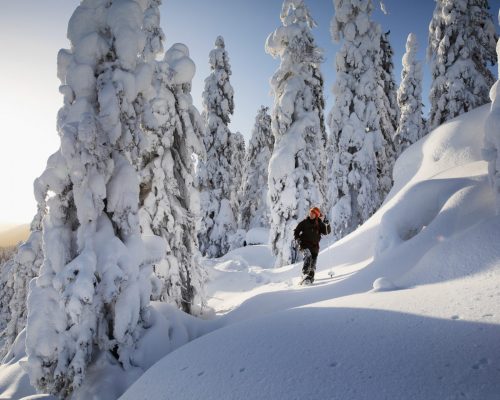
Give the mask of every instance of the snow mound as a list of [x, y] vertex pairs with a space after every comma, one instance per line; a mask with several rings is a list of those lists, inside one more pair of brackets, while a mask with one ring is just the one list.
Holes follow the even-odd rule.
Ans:
[[[171, 352], [200, 336], [204, 335], [220, 327], [220, 322], [216, 320], [206, 321], [191, 316], [180, 311], [174, 306], [158, 302], [152, 302], [152, 307], [150, 311], [149, 326], [138, 343], [132, 358], [134, 366], [126, 370], [109, 354], [103, 353], [91, 364], [87, 373], [86, 382], [73, 394], [72, 399], [77, 400], [97, 399], [102, 400], [116, 399], [122, 394], [151, 366]], [[28, 376], [21, 366], [27, 359], [24, 348], [25, 331], [24, 329], [16, 341], [9, 357], [9, 361], [0, 366], [0, 399], [56, 399], [56, 397], [45, 395], [35, 395], [35, 390], [29, 383]]]
[[424, 180], [432, 179], [436, 175], [447, 170], [482, 160], [482, 149], [483, 143], [481, 139], [484, 129], [484, 125], [490, 106], [487, 104], [472, 111], [449, 121], [434, 130], [415, 144], [409, 147], [397, 160], [394, 168], [393, 175], [395, 182], [386, 202], [402, 190], [404, 186]]
[[391, 281], [385, 277], [381, 277], [376, 279], [373, 283], [373, 291], [377, 292], [384, 291], [389, 291], [397, 289], [395, 284]]
[[269, 229], [263, 228], [254, 228], [252, 229], [251, 229], [246, 233], [245, 240], [248, 245], [265, 244], [269, 243]]
[[[491, 394], [500, 388], [495, 367], [499, 359], [488, 350], [500, 351], [498, 340], [492, 349], [477, 348], [476, 343], [490, 342], [499, 329], [494, 325], [428, 318], [421, 316], [377, 310], [322, 307], [294, 309], [230, 326], [203, 337], [160, 361], [122, 396], [120, 400], [152, 399], [179, 400], [203, 399], [207, 400], [234, 399], [258, 400], [265, 399], [393, 399], [404, 398], [418, 400], [454, 398], [447, 396], [467, 393], [468, 398], [495, 398], [482, 396], [486, 391], [481, 386], [489, 387], [486, 392]], [[469, 377], [464, 381], [462, 365], [466, 366]]]

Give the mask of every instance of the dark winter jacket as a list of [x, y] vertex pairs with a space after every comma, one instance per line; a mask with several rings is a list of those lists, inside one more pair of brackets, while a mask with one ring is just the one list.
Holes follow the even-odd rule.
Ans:
[[319, 251], [319, 243], [322, 235], [326, 235], [331, 232], [331, 228], [328, 221], [326, 219], [324, 222], [319, 219], [320, 218], [312, 219], [308, 217], [302, 221], [298, 224], [294, 231], [294, 238], [298, 243], [301, 249], [308, 248], [313, 254], [317, 254]]

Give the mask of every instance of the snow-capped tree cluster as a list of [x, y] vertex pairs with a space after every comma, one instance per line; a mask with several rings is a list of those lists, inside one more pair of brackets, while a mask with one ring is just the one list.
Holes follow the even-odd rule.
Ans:
[[487, 69], [488, 64], [494, 65], [496, 61], [495, 47], [496, 43], [496, 35], [487, 0], [437, 0], [433, 16], [429, 26], [429, 36], [428, 57], [431, 63], [432, 83], [430, 91], [430, 109], [429, 124], [432, 129], [452, 118], [488, 102], [488, 96], [489, 90], [494, 81], [493, 74]]
[[219, 36], [215, 42], [215, 48], [209, 53], [209, 62], [211, 70], [210, 76], [206, 78], [203, 96], [204, 115], [206, 126], [204, 137], [206, 156], [200, 159], [198, 169], [201, 215], [198, 236], [201, 253], [209, 257], [220, 257], [230, 249], [232, 235], [236, 234], [237, 222], [237, 191], [241, 182], [241, 171], [235, 163], [239, 163], [244, 152], [244, 142], [240, 133], [232, 133], [227, 126], [234, 111], [234, 91], [229, 80], [231, 73], [228, 55], [223, 37]]
[[[42, 229], [43, 219], [47, 212], [46, 197], [37, 197], [37, 212], [30, 225], [30, 234], [26, 241], [11, 252], [8, 260], [1, 266], [0, 275], [0, 337], [3, 342], [3, 347], [0, 353], [1, 357], [8, 356], [8, 352], [19, 334], [26, 327], [27, 311], [27, 299], [30, 280], [37, 277], [44, 257], [42, 235]], [[35, 192], [43, 184], [38, 177], [34, 182]], [[54, 157], [50, 157], [47, 163], [47, 169], [53, 165]]]
[[42, 218], [45, 213], [45, 209], [39, 207], [38, 213], [33, 220], [30, 229], [30, 234], [27, 240], [21, 244], [12, 258], [2, 270], [2, 287], [0, 297], [0, 327], [2, 330], [2, 339], [4, 340], [2, 352], [2, 356], [6, 354], [21, 331], [25, 328], [27, 313], [26, 300], [27, 302], [29, 282], [37, 276], [43, 260], [42, 241]]
[[[6, 326], [10, 319], [10, 309], [9, 305], [13, 295], [13, 268], [15, 252], [10, 251], [1, 253], [5, 256], [0, 263], [0, 331], [4, 331]], [[4, 354], [6, 351], [4, 348]]]
[[293, 230], [297, 223], [304, 217], [311, 206], [323, 207], [325, 202], [325, 189], [326, 157], [325, 150], [326, 134], [323, 121], [324, 102], [322, 92], [323, 80], [319, 67], [323, 59], [322, 50], [317, 47], [311, 31], [315, 24], [303, 0], [284, 0], [281, 15], [282, 25], [269, 35], [266, 42], [266, 51], [274, 57], [280, 57], [280, 66], [272, 77], [271, 84], [274, 95], [274, 105], [272, 117], [272, 130], [275, 140], [273, 152], [269, 164], [269, 198], [271, 209], [271, 223], [270, 242], [273, 252], [276, 256], [276, 266], [289, 264], [292, 260], [292, 248]]
[[[332, 36], [335, 41], [343, 40], [343, 44], [336, 58], [336, 80], [334, 86], [335, 104], [330, 116], [331, 135], [328, 150], [329, 197], [332, 207], [330, 213], [334, 234], [339, 238], [350, 232], [366, 220], [380, 205], [392, 187], [392, 170], [396, 157], [409, 145], [422, 137], [426, 129], [422, 114], [421, 93], [422, 74], [420, 65], [415, 59], [416, 39], [413, 35], [408, 39], [407, 52], [403, 59], [402, 81], [396, 97], [395, 83], [392, 74], [392, 49], [387, 34], [380, 34], [381, 27], [369, 19], [373, 6], [371, 0], [359, 1], [334, 1], [335, 16], [332, 22]], [[432, 77], [430, 126], [434, 127], [447, 120], [487, 102], [486, 95], [492, 82], [492, 76], [487, 67], [487, 63], [494, 63], [493, 54], [495, 35], [487, 1], [471, 0], [454, 1], [438, 0], [429, 29], [429, 42], [428, 55], [432, 62]]]

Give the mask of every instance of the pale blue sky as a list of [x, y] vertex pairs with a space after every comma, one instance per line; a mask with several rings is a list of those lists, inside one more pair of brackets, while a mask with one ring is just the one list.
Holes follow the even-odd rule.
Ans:
[[[60, 48], [69, 46], [66, 36], [67, 23], [79, 0], [17, 0], [4, 3], [0, 15], [0, 52], [2, 59], [0, 66], [0, 127], [2, 140], [0, 146], [0, 187], [4, 188], [0, 194], [0, 224], [8, 222], [29, 222], [36, 211], [32, 187], [33, 180], [43, 171], [48, 156], [58, 148], [59, 142], [55, 127], [57, 112], [63, 101], [58, 92], [59, 81], [56, 76], [56, 55]], [[208, 56], [217, 35], [224, 36], [232, 67], [231, 82], [235, 90], [235, 111], [230, 128], [241, 132], [248, 140], [257, 110], [261, 104], [271, 106], [273, 100], [270, 94], [269, 80], [279, 63], [264, 52], [264, 40], [280, 23], [281, 0], [164, 0], [161, 10], [162, 26], [166, 35], [166, 49], [176, 42], [183, 42], [190, 48], [191, 56], [197, 66], [192, 92], [195, 105], [201, 110], [201, 95], [204, 80], [208, 74]], [[390, 39], [394, 49], [395, 78], [398, 85], [400, 80], [401, 61], [408, 33], [415, 32], [420, 45], [420, 59], [424, 60], [428, 27], [435, 4], [434, 0], [384, 0], [389, 15], [384, 15], [380, 10], [378, 1], [373, 1], [376, 8], [373, 16], [385, 31], [391, 30]], [[322, 68], [325, 81], [326, 113], [333, 105], [331, 90], [335, 77], [334, 58], [338, 46], [330, 41], [329, 26], [334, 12], [332, 0], [310, 0], [306, 2], [319, 26], [313, 31], [318, 45], [325, 50], [325, 62]], [[427, 96], [429, 84], [429, 67], [424, 65], [424, 96]], [[500, 0], [490, 0], [492, 15], [497, 16]]]

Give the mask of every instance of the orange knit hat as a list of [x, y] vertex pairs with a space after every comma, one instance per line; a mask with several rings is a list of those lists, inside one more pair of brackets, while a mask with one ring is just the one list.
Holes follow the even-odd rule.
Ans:
[[321, 213], [320, 209], [317, 207], [313, 207], [310, 209], [310, 213], [314, 213], [316, 217], [316, 218], [320, 217]]

